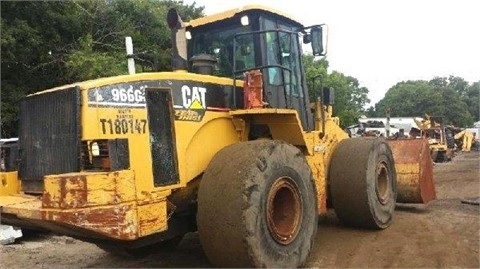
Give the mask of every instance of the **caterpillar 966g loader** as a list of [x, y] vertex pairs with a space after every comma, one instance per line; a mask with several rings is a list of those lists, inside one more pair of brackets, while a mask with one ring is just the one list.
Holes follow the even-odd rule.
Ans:
[[[178, 242], [185, 233], [198, 230], [201, 243], [212, 265], [243, 267], [263, 266], [276, 267], [295, 267], [303, 265], [314, 243], [318, 216], [333, 207], [342, 223], [381, 230], [391, 225], [397, 196], [397, 187], [405, 191], [404, 202], [427, 202], [435, 196], [431, 176], [422, 172], [420, 149], [415, 147], [404, 161], [395, 163], [389, 142], [380, 138], [349, 138], [332, 116], [333, 90], [325, 88], [312, 115], [301, 57], [301, 43], [310, 44], [314, 55], [324, 55], [323, 24], [307, 27], [280, 12], [258, 6], [248, 6], [184, 23], [173, 8], [167, 17], [173, 40], [173, 71], [119, 76], [76, 83], [32, 94], [21, 101], [18, 171], [2, 171], [1, 222], [21, 227], [50, 230], [94, 243], [106, 250], [131, 253]], [[21, 181], [21, 190], [6, 186]]]

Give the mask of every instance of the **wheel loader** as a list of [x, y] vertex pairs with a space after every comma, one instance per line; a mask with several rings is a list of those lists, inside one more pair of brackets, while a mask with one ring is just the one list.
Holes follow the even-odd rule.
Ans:
[[420, 121], [415, 119], [415, 121], [420, 130], [420, 135], [428, 140], [430, 151], [431, 158], [435, 162], [443, 162], [450, 161], [453, 157], [454, 142], [449, 143], [442, 117], [436, 116], [430, 116], [426, 113], [425, 119]]
[[[186, 233], [197, 231], [205, 254], [214, 267], [297, 267], [304, 264], [314, 244], [318, 217], [333, 208], [342, 223], [361, 228], [384, 229], [392, 223], [396, 202], [425, 203], [435, 198], [430, 160], [423, 143], [412, 145], [404, 141], [390, 141], [380, 138], [349, 138], [332, 115], [335, 94], [331, 88], [315, 89], [319, 94], [313, 110], [309, 107], [309, 94], [302, 59], [302, 46], [307, 46], [314, 56], [325, 55], [325, 25], [305, 26], [281, 12], [254, 4], [184, 23], [175, 9], [168, 11], [167, 21], [172, 33], [172, 71], [118, 76], [75, 83], [43, 91], [28, 96], [20, 103], [18, 171], [2, 171], [1, 204], [1, 222], [27, 229], [44, 229], [94, 243], [107, 251], [134, 255], [144, 253], [149, 249], [174, 247]], [[19, 182], [20, 189], [7, 187]]]

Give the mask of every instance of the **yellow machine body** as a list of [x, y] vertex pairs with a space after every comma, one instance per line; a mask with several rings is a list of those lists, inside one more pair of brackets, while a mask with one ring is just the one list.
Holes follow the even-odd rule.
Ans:
[[[317, 193], [317, 213], [322, 214], [327, 211], [327, 183], [331, 157], [337, 145], [349, 136], [339, 126], [338, 118], [332, 117], [332, 104], [317, 102], [310, 130], [304, 129], [307, 101], [303, 109], [265, 107], [247, 109], [240, 105], [244, 84], [243, 80], [205, 74], [196, 74], [181, 69], [173, 72], [145, 73], [104, 78], [72, 84], [44, 91], [28, 96], [22, 108], [26, 111], [40, 105], [42, 109], [29, 112], [34, 116], [54, 119], [45, 126], [29, 118], [27, 113], [21, 116], [20, 122], [28, 124], [30, 129], [21, 131], [42, 138], [32, 142], [28, 136], [19, 137], [24, 146], [31, 144], [32, 155], [37, 148], [50, 157], [32, 160], [28, 154], [21, 160], [18, 178], [16, 172], [1, 172], [0, 204], [3, 222], [22, 227], [42, 228], [90, 240], [130, 241], [164, 234], [171, 229], [175, 229], [172, 219], [195, 204], [198, 185], [203, 173], [216, 153], [234, 143], [251, 140], [251, 129], [260, 126], [268, 127], [269, 137], [255, 137], [284, 141], [299, 148], [306, 158], [311, 170]], [[255, 6], [244, 8], [210, 16], [189, 22], [190, 30], [246, 14], [267, 14], [301, 27], [299, 23], [279, 13]], [[47, 126], [63, 120], [56, 113], [70, 115], [64, 125], [71, 128], [70, 135], [64, 135], [65, 129]], [[305, 96], [299, 93], [293, 96], [301, 102]], [[72, 101], [72, 106], [66, 105], [62, 98]], [[43, 168], [51, 172], [39, 175]], [[61, 171], [57, 165], [67, 167]], [[49, 107], [58, 109], [50, 112]], [[242, 59], [249, 60], [242, 53]], [[68, 156], [72, 151], [75, 156]]]
[[[129, 169], [117, 171], [89, 171], [45, 176], [42, 196], [14, 195], [20, 191], [16, 172], [1, 173], [3, 185], [0, 200], [4, 214], [14, 215], [19, 219], [29, 219], [53, 221], [42, 226], [70, 225], [74, 227], [83, 228], [110, 238], [130, 240], [167, 229], [167, 198], [173, 190], [185, 187], [187, 183], [202, 173], [215, 153], [222, 148], [240, 140], [228, 111], [207, 111], [201, 122], [177, 120], [174, 125], [176, 136], [176, 152], [178, 160], [179, 183], [163, 187], [154, 187], [151, 156], [147, 153], [150, 147], [146, 108], [117, 108], [87, 105], [88, 91], [107, 85], [113, 85], [127, 82], [173, 80], [223, 83], [232, 86], [233, 80], [176, 72], [168, 73], [148, 73], [95, 80], [77, 84], [85, 103], [81, 105], [82, 141], [97, 141], [107, 139], [115, 139], [119, 137], [115, 130], [110, 131], [110, 126], [101, 125], [103, 120], [115, 122], [118, 118], [142, 124], [132, 132], [128, 130], [119, 136], [128, 137], [129, 159]], [[177, 116], [189, 110], [181, 109], [175, 111]], [[72, 85], [51, 90], [60, 91]]]
[[14, 194], [18, 194], [20, 191], [20, 182], [18, 179], [18, 172], [16, 171], [12, 171], [10, 172], [0, 172], [0, 196], [2, 196]]
[[[71, 233], [81, 233], [100, 238], [104, 237], [123, 240], [132, 240], [168, 229], [167, 224], [169, 213], [167, 209], [168, 198], [172, 191], [183, 188], [203, 172], [216, 152], [228, 145], [248, 139], [248, 129], [251, 124], [267, 124], [272, 132], [272, 138], [286, 141], [302, 149], [312, 169], [318, 193], [318, 213], [326, 213], [326, 177], [329, 157], [337, 143], [349, 137], [336, 123], [330, 113], [325, 120], [325, 135], [321, 140], [319, 131], [303, 132], [296, 110], [263, 108], [259, 109], [224, 111], [206, 111], [201, 122], [176, 120], [174, 125], [176, 137], [176, 150], [178, 158], [179, 183], [163, 187], [155, 187], [153, 183], [152, 160], [148, 153], [150, 146], [148, 129], [143, 133], [127, 134], [130, 152], [129, 156], [130, 168], [118, 171], [87, 171], [45, 176], [43, 195], [19, 195], [19, 184], [16, 172], [1, 173], [9, 188], [1, 192], [0, 205], [3, 209], [2, 213], [15, 216], [14, 222], [19, 222], [23, 219], [42, 227], [54, 230], [61, 226], [66, 226], [72, 229]], [[124, 118], [146, 122], [147, 114], [145, 108], [116, 108], [94, 107], [82, 104], [82, 141], [92, 141], [117, 138], [117, 134], [103, 133], [100, 119], [114, 120]], [[81, 91], [83, 100], [88, 100], [88, 90], [107, 85], [129, 82], [168, 79], [188, 80], [202, 82], [209, 79], [213, 82], [231, 85], [232, 80], [178, 72], [150, 73], [95, 80], [77, 84]], [[175, 111], [177, 115], [185, 111], [183, 109]], [[54, 89], [58, 91], [71, 86]]]

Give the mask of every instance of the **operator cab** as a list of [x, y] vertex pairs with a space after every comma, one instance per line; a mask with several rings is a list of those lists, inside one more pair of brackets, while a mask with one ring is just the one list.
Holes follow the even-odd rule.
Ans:
[[[244, 72], [257, 69], [263, 73], [263, 99], [265, 107], [276, 108], [287, 108], [297, 110], [304, 130], [313, 130], [313, 120], [309, 106], [309, 100], [305, 74], [302, 63], [302, 50], [300, 41], [301, 37], [304, 43], [310, 43], [315, 56], [324, 55], [322, 29], [322, 25], [307, 27], [279, 12], [257, 6], [247, 6], [243, 8], [229, 11], [216, 16], [209, 16], [191, 21], [187, 25], [186, 32], [188, 53], [188, 59], [197, 58], [208, 59], [208, 54], [213, 64], [212, 75], [237, 79], [243, 79]], [[242, 107], [241, 100], [235, 100], [234, 107]], [[190, 70], [192, 70], [192, 62], [190, 61]]]

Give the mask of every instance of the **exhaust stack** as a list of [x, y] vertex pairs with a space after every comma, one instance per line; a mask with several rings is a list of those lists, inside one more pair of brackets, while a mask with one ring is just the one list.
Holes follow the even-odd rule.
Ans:
[[136, 73], [135, 68], [134, 56], [133, 51], [133, 47], [132, 38], [129, 36], [128, 35], [125, 39], [127, 56], [128, 73], [131, 75]]
[[181, 19], [176, 9], [171, 7], [167, 14], [167, 21], [168, 25], [171, 30], [172, 44], [172, 69], [175, 71], [187, 71], [188, 67], [187, 54], [187, 49], [185, 33], [185, 25]]

